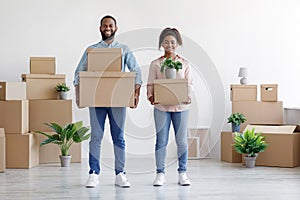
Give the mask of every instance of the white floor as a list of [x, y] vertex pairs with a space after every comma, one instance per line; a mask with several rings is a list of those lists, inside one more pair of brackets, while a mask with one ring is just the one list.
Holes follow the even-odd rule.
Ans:
[[292, 168], [263, 167], [257, 166], [252, 169], [246, 168], [240, 164], [227, 163], [210, 159], [194, 160], [189, 160], [189, 167], [188, 174], [192, 182], [192, 186], [178, 186], [177, 181], [176, 163], [174, 161], [169, 161], [166, 171], [167, 181], [166, 185], [162, 187], [153, 187], [152, 182], [155, 175], [152, 169], [154, 164], [152, 159], [127, 159], [127, 175], [132, 187], [128, 189], [119, 188], [114, 186], [114, 173], [110, 166], [112, 165], [112, 160], [103, 160], [102, 171], [100, 178], [100, 185], [92, 190], [84, 187], [85, 182], [88, 175], [88, 165], [86, 159], [81, 163], [72, 163], [70, 167], [66, 168], [62, 168], [59, 164], [46, 164], [40, 165], [31, 169], [9, 169], [4, 173], [0, 173], [0, 200], [10, 199], [12, 200], [21, 199], [112, 199], [117, 200], [154, 199], [158, 200], [163, 199], [179, 200], [190, 199], [234, 199], [238, 200], [243, 199], [275, 199], [300, 200], [300, 167]]

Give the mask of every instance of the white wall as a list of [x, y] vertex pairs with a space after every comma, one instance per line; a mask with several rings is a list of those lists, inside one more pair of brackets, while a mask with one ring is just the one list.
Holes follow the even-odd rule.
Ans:
[[[220, 130], [230, 130], [225, 119], [230, 114], [229, 84], [239, 82], [237, 75], [239, 66], [249, 67], [249, 83], [279, 83], [279, 100], [283, 101], [285, 107], [299, 106], [300, 96], [295, 95], [300, 84], [299, 74], [300, 30], [299, 26], [300, 16], [299, 12], [300, 4], [297, 0], [198, 0], [183, 1], [179, 0], [165, 1], [158, 0], [146, 1], [135, 0], [127, 1], [114, 1], [92, 0], [83, 1], [79, 0], [31, 0], [21, 1], [13, 0], [7, 1], [1, 0], [0, 14], [1, 34], [0, 40], [1, 50], [0, 80], [13, 81], [20, 81], [20, 74], [29, 73], [29, 56], [55, 56], [57, 61], [57, 73], [67, 74], [67, 82], [71, 85], [73, 78], [73, 73], [85, 48], [90, 44], [98, 41], [100, 37], [98, 30], [99, 19], [106, 14], [111, 14], [117, 18], [119, 29], [117, 35], [125, 41], [128, 37], [125, 33], [151, 28], [158, 31], [168, 26], [177, 27], [184, 36], [200, 47], [203, 52], [198, 51], [200, 61], [203, 65], [193, 67], [193, 74], [195, 78], [195, 92], [190, 117], [190, 127], [213, 127], [212, 136], [213, 156], [218, 159]], [[146, 101], [144, 84], [139, 108], [135, 110], [128, 109], [128, 116], [126, 137], [128, 145], [128, 156], [153, 156], [154, 134], [152, 108]], [[150, 42], [150, 48], [145, 46], [134, 50], [143, 71], [144, 83], [147, 78], [147, 71], [150, 61], [162, 53], [155, 50], [157, 42], [157, 35], [152, 38], [147, 35], [141, 35], [136, 40]], [[89, 121], [87, 109], [79, 110], [74, 104], [74, 120], [83, 120], [87, 125]], [[109, 158], [112, 154], [110, 135], [106, 134], [103, 146], [102, 155]], [[222, 85], [212, 85], [211, 75], [205, 73], [204, 68], [211, 64], [216, 68], [214, 78], [219, 78]], [[173, 158], [176, 154], [173, 137], [170, 137], [169, 156]], [[192, 48], [184, 46], [180, 51], [184, 54]], [[215, 88], [216, 86], [220, 98], [214, 99]], [[223, 120], [214, 123], [215, 116]], [[84, 143], [84, 150], [87, 150], [88, 144]], [[134, 47], [134, 42], [129, 44]]]

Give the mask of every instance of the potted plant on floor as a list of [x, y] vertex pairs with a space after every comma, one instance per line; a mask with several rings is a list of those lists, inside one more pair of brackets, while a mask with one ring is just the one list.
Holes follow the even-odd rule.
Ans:
[[252, 130], [248, 130], [244, 131], [244, 133], [235, 132], [234, 143], [233, 145], [237, 153], [244, 154], [245, 156], [244, 155], [245, 164], [247, 168], [253, 168], [255, 165], [256, 157], [257, 157], [259, 153], [264, 151], [268, 145], [265, 141], [265, 137], [261, 135], [261, 132], [257, 133], [255, 133], [255, 129], [253, 128]]
[[246, 121], [246, 120], [245, 116], [241, 113], [236, 112], [238, 113], [233, 113], [226, 119], [228, 120], [227, 123], [231, 123], [232, 125], [232, 132], [240, 132], [240, 125]]
[[67, 99], [67, 93], [70, 89], [69, 86], [66, 85], [66, 83], [58, 83], [56, 86], [56, 91], [57, 91], [59, 95], [59, 99], [63, 100]]
[[161, 66], [160, 70], [162, 73], [165, 72], [165, 75], [167, 79], [176, 79], [176, 73], [180, 70], [178, 69], [182, 69], [182, 63], [180, 61], [176, 61], [171, 58], [173, 57], [168, 57], [170, 58], [165, 58], [162, 63]]
[[52, 143], [58, 145], [61, 151], [60, 160], [61, 158], [61, 166], [63, 167], [67, 167], [70, 165], [71, 157], [68, 152], [71, 146], [74, 142], [77, 143], [81, 143], [81, 142], [90, 138], [90, 133], [88, 133], [89, 129], [88, 127], [84, 127], [82, 121], [78, 121], [80, 122], [70, 123], [64, 126], [61, 126], [55, 123], [45, 123], [45, 125], [51, 128], [55, 133], [56, 134], [51, 134], [39, 131], [35, 133], [41, 134], [47, 137], [48, 138], [41, 142], [40, 146], [41, 146]]

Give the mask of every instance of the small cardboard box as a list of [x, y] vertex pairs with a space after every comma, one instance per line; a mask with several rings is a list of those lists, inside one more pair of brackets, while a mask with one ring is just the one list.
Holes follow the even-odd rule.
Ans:
[[30, 74], [49, 74], [53, 75], [56, 73], [55, 58], [56, 57], [30, 57]]
[[165, 105], [177, 105], [187, 103], [189, 99], [188, 98], [188, 81], [185, 79], [157, 79], [155, 80], [154, 81], [154, 102], [158, 104]]
[[232, 113], [234, 113], [238, 112], [244, 114], [247, 120], [242, 124], [241, 125], [241, 131], [243, 131], [248, 124], [262, 124], [260, 123], [269, 124], [282, 124], [283, 122], [283, 103], [282, 101], [274, 102], [265, 102], [245, 101], [234, 101], [236, 102], [232, 102]]
[[6, 144], [5, 139], [5, 133], [3, 128], [0, 128], [0, 172], [5, 172], [6, 168], [6, 147], [5, 142]]
[[242, 155], [236, 152], [233, 146], [234, 142], [234, 140], [235, 134], [232, 132], [221, 132], [221, 161], [223, 161], [233, 163], [241, 163], [242, 161]]
[[26, 169], [31, 168], [38, 165], [39, 163], [39, 145], [38, 140], [35, 134], [29, 133], [27, 133], [22, 135], [20, 134], [7, 134], [6, 137], [6, 168], [19, 168]]
[[295, 108], [292, 107], [288, 108], [284, 108], [284, 123], [289, 124], [299, 124], [300, 126], [300, 108], [294, 107]]
[[87, 65], [87, 70], [90, 71], [106, 71], [117, 72], [121, 72], [122, 66], [122, 49], [120, 48], [89, 48], [87, 51], [87, 60], [88, 58]]
[[[53, 163], [58, 163], [60, 162], [59, 155], [61, 155], [61, 152], [59, 146], [56, 144], [48, 144], [39, 147], [39, 162], [40, 164]], [[72, 156], [71, 161], [72, 163], [76, 163], [81, 162], [81, 143], [73, 143], [71, 147], [70, 146], [69, 154]], [[46, 139], [46, 136], [38, 134], [36, 134], [38, 138], [39, 144]], [[54, 134], [54, 132], [46, 132], [50, 134]]]
[[230, 100], [233, 101], [257, 101], [257, 85], [230, 85]]
[[65, 83], [65, 75], [63, 74], [50, 75], [46, 74], [23, 74], [22, 77], [22, 81], [27, 83], [27, 99], [31, 100], [34, 99], [58, 99], [57, 93], [55, 88], [58, 83]]
[[29, 112], [28, 105], [28, 100], [13, 100], [9, 101], [0, 101], [0, 127], [4, 127], [6, 134], [11, 134], [20, 133], [20, 134], [28, 132], [29, 123], [28, 121], [29, 115], [28, 110]]
[[85, 107], [129, 107], [134, 106], [135, 79], [135, 72], [79, 72], [80, 81], [79, 88], [80, 94], [79, 101], [80, 106]]
[[199, 159], [200, 157], [200, 138], [198, 137], [190, 137], [186, 138], [188, 139], [188, 158], [191, 159]]
[[53, 122], [63, 126], [69, 123], [72, 123], [72, 100], [29, 100], [29, 129], [31, 132], [38, 131], [53, 131], [47, 126], [43, 124], [45, 123], [51, 123]]
[[261, 95], [261, 101], [267, 101], [265, 102], [272, 101], [270, 102], [275, 101], [276, 103], [277, 99], [277, 95], [278, 97], [277, 91], [278, 85], [276, 84], [262, 84], [260, 85], [261, 89], [260, 87]]
[[210, 153], [211, 149], [210, 144], [210, 140], [209, 129], [207, 128], [190, 128], [188, 134], [189, 137], [196, 137], [200, 138], [200, 158], [210, 158]]
[[22, 82], [0, 82], [0, 100], [26, 100], [26, 83]]
[[295, 167], [300, 166], [300, 127], [296, 125], [248, 125], [245, 130], [252, 130], [252, 128], [255, 128], [255, 132], [262, 132], [262, 135], [265, 136], [265, 140], [268, 145], [264, 152], [259, 153], [259, 155], [256, 160], [256, 165], [266, 166], [289, 167]]

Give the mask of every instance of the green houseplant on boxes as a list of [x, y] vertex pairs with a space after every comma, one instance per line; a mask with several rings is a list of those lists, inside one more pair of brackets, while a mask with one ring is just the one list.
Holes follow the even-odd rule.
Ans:
[[233, 113], [229, 116], [227, 120], [228, 120], [227, 123], [231, 123], [232, 125], [232, 132], [240, 132], [240, 125], [246, 121], [246, 120], [245, 116], [241, 113], [240, 113], [236, 112], [238, 113]]
[[89, 129], [88, 127], [84, 127], [82, 121], [78, 121], [80, 122], [70, 123], [64, 126], [61, 126], [55, 123], [45, 123], [45, 125], [51, 128], [55, 133], [56, 134], [51, 134], [39, 131], [35, 133], [41, 134], [47, 137], [48, 138], [41, 142], [40, 146], [41, 146], [52, 143], [58, 145], [61, 151], [60, 160], [61, 158], [61, 166], [63, 167], [67, 167], [70, 165], [71, 157], [68, 152], [71, 146], [74, 142], [77, 143], [81, 143], [81, 142], [90, 138], [90, 133], [88, 133]]
[[68, 87], [66, 84], [67, 83], [59, 83], [55, 86], [57, 87], [55, 88], [59, 95], [59, 99], [63, 100], [67, 99], [67, 92], [70, 91], [69, 85]]
[[182, 63], [180, 61], [176, 61], [171, 58], [173, 57], [168, 57], [170, 58], [165, 58], [161, 64], [161, 66], [160, 70], [162, 73], [165, 72], [165, 75], [167, 79], [176, 79], [176, 72], [178, 72], [180, 68], [181, 70], [182, 68]]
[[246, 167], [251, 168], [255, 166], [255, 160], [259, 153], [264, 151], [268, 145], [265, 141], [265, 137], [262, 136], [260, 132], [259, 133], [255, 133], [255, 129], [253, 128], [252, 130], [248, 130], [244, 131], [244, 133], [235, 132], [234, 143], [233, 145], [237, 153], [244, 154], [244, 158]]

